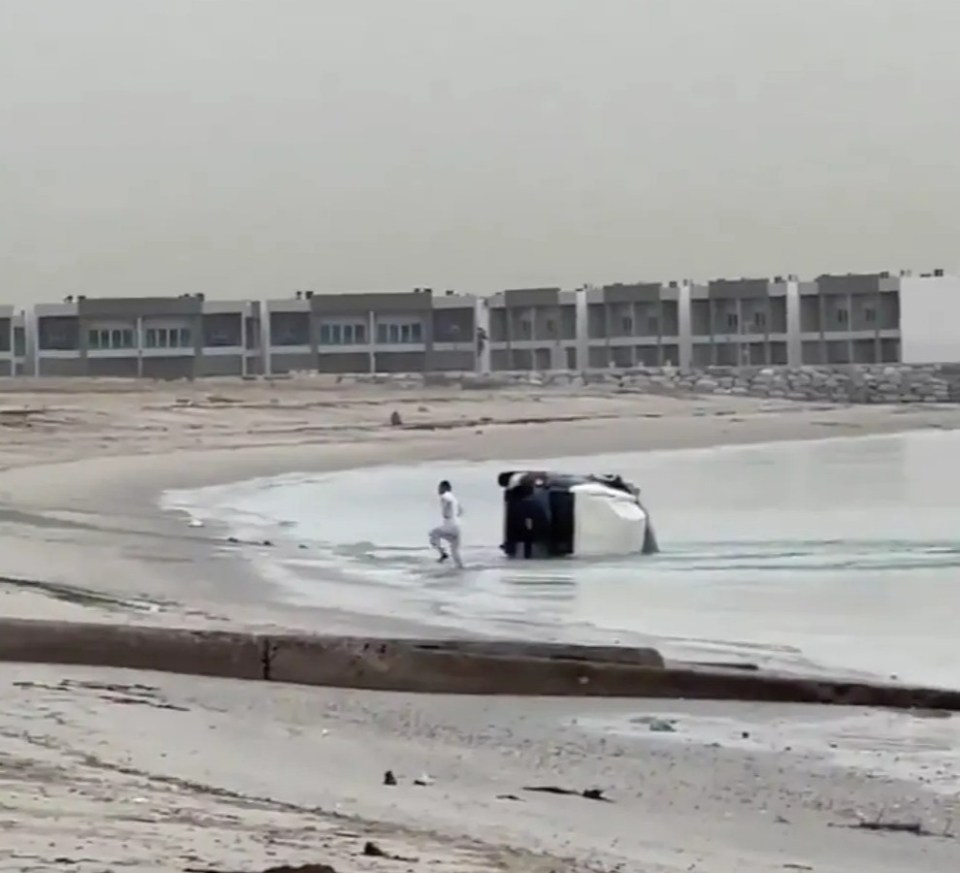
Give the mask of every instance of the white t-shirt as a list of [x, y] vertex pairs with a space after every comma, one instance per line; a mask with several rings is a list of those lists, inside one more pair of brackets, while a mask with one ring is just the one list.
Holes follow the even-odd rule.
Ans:
[[458, 519], [461, 514], [461, 509], [458, 501], [452, 492], [448, 491], [440, 496], [440, 500], [442, 520], [443, 525], [447, 527], [459, 527]]

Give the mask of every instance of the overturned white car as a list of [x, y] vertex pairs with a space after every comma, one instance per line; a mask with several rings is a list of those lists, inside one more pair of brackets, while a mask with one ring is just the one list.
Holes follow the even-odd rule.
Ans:
[[581, 475], [539, 471], [506, 471], [499, 474], [498, 483], [504, 491], [504, 536], [501, 550], [510, 558], [547, 558], [571, 556], [582, 557], [657, 553], [659, 549], [650, 518], [639, 498], [639, 489], [618, 475]]

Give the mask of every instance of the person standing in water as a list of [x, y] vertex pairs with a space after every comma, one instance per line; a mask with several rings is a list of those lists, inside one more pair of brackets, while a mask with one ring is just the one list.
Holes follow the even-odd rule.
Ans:
[[[429, 544], [439, 552], [439, 562], [443, 562], [452, 556], [455, 564], [459, 568], [464, 568], [460, 553], [461, 533], [459, 521], [462, 510], [457, 499], [454, 495], [449, 481], [444, 480], [439, 483], [438, 489], [441, 511], [441, 524], [429, 532]], [[449, 554], [443, 545], [444, 541], [449, 549]]]

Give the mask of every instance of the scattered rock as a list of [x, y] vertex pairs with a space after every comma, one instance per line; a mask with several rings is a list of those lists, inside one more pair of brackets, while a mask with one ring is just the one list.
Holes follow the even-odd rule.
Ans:
[[419, 859], [389, 853], [380, 848], [374, 841], [366, 841], [361, 854], [368, 857], [376, 857], [409, 863], [414, 863]]
[[434, 780], [428, 774], [423, 774], [414, 780], [413, 784], [416, 786], [429, 786], [434, 784]]
[[393, 411], [390, 416], [390, 425], [393, 427], [399, 427], [403, 425], [402, 419], [398, 411]]
[[938, 834], [927, 829], [919, 822], [902, 822], [877, 820], [873, 821], [862, 820], [848, 827], [852, 828], [878, 832], [906, 833], [917, 836], [932, 837], [939, 836], [952, 839], [952, 834], [946, 833]]
[[675, 721], [653, 716], [644, 716], [634, 720], [641, 724], [647, 724], [650, 732], [660, 732], [671, 733], [676, 732]]
[[383, 781], [383, 785], [388, 786], [396, 786], [397, 782], [396, 778], [392, 770], [387, 770], [384, 774]]
[[[334, 867], [326, 864], [316, 863], [309, 863], [301, 865], [283, 865], [266, 868], [257, 873], [337, 873]], [[226, 870], [219, 868], [185, 868], [185, 873], [249, 873], [249, 871]]]
[[613, 801], [603, 795], [602, 789], [586, 789], [578, 791], [557, 786], [525, 786], [523, 790], [533, 792], [549, 793], [558, 795], [575, 796], [581, 797], [586, 799], [610, 803]]

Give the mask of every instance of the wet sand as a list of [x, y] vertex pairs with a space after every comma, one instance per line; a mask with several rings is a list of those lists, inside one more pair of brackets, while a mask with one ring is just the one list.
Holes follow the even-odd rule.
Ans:
[[[850, 870], [955, 869], [960, 850], [957, 840], [836, 828], [858, 819], [921, 820], [931, 831], [951, 830], [957, 803], [913, 771], [873, 777], [842, 758], [787, 751], [791, 712], [784, 712], [783, 748], [776, 750], [662, 742], [663, 737], [606, 738], [561, 725], [557, 719], [661, 711], [664, 706], [513, 700], [482, 701], [247, 686], [239, 683], [37, 666], [0, 665], [0, 773], [11, 790], [4, 796], [5, 849], [34, 859], [0, 860], [0, 869], [45, 869], [59, 856], [89, 859], [73, 869], [98, 869], [124, 861], [154, 870], [179, 852], [175, 867], [259, 870], [276, 863], [327, 862], [339, 869], [399, 869], [400, 862], [357, 857], [364, 839], [374, 839], [392, 853], [421, 859], [403, 869], [601, 869], [740, 871], [783, 869]], [[232, 382], [149, 387], [103, 381], [21, 386], [0, 403], [0, 610], [7, 616], [181, 625], [342, 630], [356, 620], [333, 609], [294, 609], [272, 602], [270, 588], [239, 559], [247, 548], [158, 512], [159, 491], [299, 470], [321, 470], [387, 462], [559, 455], [857, 435], [960, 425], [956, 407], [837, 408], [734, 398], [670, 398], [583, 391], [581, 396], [535, 388], [509, 392], [411, 391], [303, 379], [269, 384]], [[147, 685], [170, 697], [176, 710], [103, 698], [139, 696], [59, 683], [74, 679]], [[907, 715], [906, 744], [889, 741], [890, 726], [876, 713], [876, 744], [905, 760], [923, 745], [930, 722]], [[522, 792], [536, 781], [605, 789], [615, 804]], [[437, 784], [389, 789], [379, 784], [386, 768], [408, 780], [426, 769]], [[758, 710], [688, 705], [691, 715], [718, 714], [746, 724]], [[393, 410], [416, 429], [389, 427]], [[529, 851], [576, 859], [568, 863], [531, 856]], [[948, 754], [937, 766], [957, 768]]]

